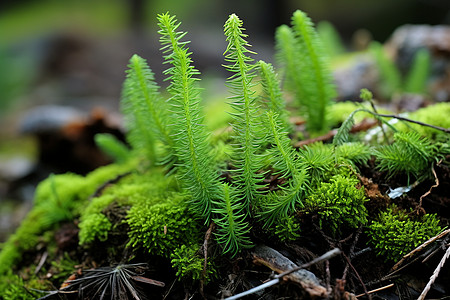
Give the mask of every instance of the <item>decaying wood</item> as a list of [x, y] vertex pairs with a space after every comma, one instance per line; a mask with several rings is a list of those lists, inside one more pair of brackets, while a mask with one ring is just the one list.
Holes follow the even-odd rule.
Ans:
[[[280, 274], [293, 269], [298, 268], [298, 266], [290, 260], [277, 251], [267, 246], [260, 245], [254, 248], [252, 252], [254, 263], [266, 266], [272, 270]], [[327, 297], [328, 293], [326, 288], [322, 286], [314, 274], [307, 270], [301, 269], [283, 276], [283, 279], [299, 284], [312, 298]]]

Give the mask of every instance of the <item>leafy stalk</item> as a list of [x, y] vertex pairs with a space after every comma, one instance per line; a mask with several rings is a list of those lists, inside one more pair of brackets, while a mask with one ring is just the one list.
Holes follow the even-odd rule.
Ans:
[[286, 108], [286, 104], [283, 98], [278, 77], [272, 65], [261, 60], [258, 63], [262, 86], [264, 95], [268, 100], [268, 108], [272, 110], [278, 114], [278, 118], [281, 122], [283, 127], [285, 131], [290, 131], [290, 126], [289, 122]]
[[302, 79], [299, 71], [301, 67], [298, 57], [298, 42], [295, 37], [293, 29], [286, 25], [282, 25], [277, 28], [275, 35], [276, 47], [276, 57], [279, 65], [283, 67], [284, 71], [283, 80], [284, 78], [284, 85], [288, 91], [295, 92], [296, 99], [304, 99], [303, 89], [301, 83]]
[[225, 53], [225, 60], [228, 64], [223, 66], [229, 71], [234, 74], [227, 81], [231, 90], [231, 105], [234, 110], [232, 114], [234, 119], [233, 126], [237, 143], [235, 151], [236, 156], [234, 162], [237, 169], [237, 181], [243, 192], [243, 197], [246, 208], [257, 197], [257, 184], [262, 181], [262, 176], [256, 172], [261, 169], [262, 165], [257, 153], [260, 143], [258, 136], [257, 109], [255, 91], [251, 88], [255, 85], [251, 82], [255, 76], [254, 68], [250, 63], [254, 60], [246, 55], [255, 53], [246, 48], [250, 46], [245, 39], [247, 35], [243, 33], [242, 22], [237, 15], [231, 14], [223, 27], [228, 45]]
[[306, 172], [306, 168], [298, 168], [298, 157], [294, 149], [291, 145], [287, 133], [282, 131], [282, 126], [277, 114], [270, 110], [266, 115], [270, 140], [275, 147], [273, 151], [269, 152], [275, 161], [273, 167], [285, 177], [290, 178], [290, 182], [288, 187], [282, 187], [283, 193], [271, 193], [265, 203], [263, 203], [260, 216], [265, 222], [264, 227], [270, 227], [276, 221], [287, 217], [294, 212], [297, 204], [302, 205], [302, 201], [308, 182], [308, 177]]
[[127, 72], [127, 77], [124, 83], [122, 94], [121, 108], [125, 118], [125, 125], [128, 130], [127, 138], [133, 149], [145, 152], [153, 164], [156, 161], [155, 144], [160, 141], [167, 145], [171, 145], [172, 140], [167, 130], [164, 113], [165, 102], [163, 100], [158, 91], [159, 88], [154, 79], [154, 74], [147, 64], [145, 60], [137, 55], [133, 55], [130, 60]]
[[217, 202], [213, 211], [218, 217], [214, 220], [218, 227], [216, 235], [217, 237], [217, 241], [224, 247], [224, 253], [231, 253], [232, 257], [236, 255], [240, 249], [249, 247], [251, 243], [247, 235], [250, 230], [249, 224], [245, 220], [245, 214], [244, 207], [239, 199], [237, 190], [227, 184], [222, 184], [222, 201]]
[[297, 172], [296, 166], [298, 157], [294, 149], [291, 145], [291, 141], [285, 131], [281, 121], [278, 115], [271, 110], [266, 113], [266, 120], [268, 131], [268, 139], [275, 145], [274, 151], [269, 151], [269, 155], [274, 159], [274, 163], [273, 167], [281, 173], [283, 177], [287, 177], [291, 176]]
[[219, 180], [210, 151], [210, 146], [200, 110], [200, 90], [196, 84], [199, 79], [195, 77], [200, 74], [192, 65], [192, 60], [186, 46], [187, 42], [180, 41], [186, 33], [176, 31], [181, 23], [177, 23], [175, 17], [167, 13], [158, 15], [160, 39], [165, 60], [172, 66], [164, 71], [170, 81], [168, 90], [171, 95], [169, 102], [173, 115], [170, 126], [174, 136], [174, 146], [176, 155], [178, 159], [177, 170], [180, 180], [185, 188], [189, 190], [192, 195], [193, 209], [208, 221], [210, 217], [212, 202], [217, 196]]
[[304, 12], [297, 10], [293, 15], [292, 20], [292, 24], [295, 35], [298, 41], [299, 51], [297, 59], [301, 60], [301, 68], [302, 84], [305, 91], [304, 93], [306, 97], [304, 99], [300, 99], [307, 108], [308, 118], [308, 125], [311, 130], [316, 131], [323, 131], [326, 127], [326, 121], [325, 117], [327, 108], [336, 93], [332, 81], [332, 77], [327, 65], [327, 57], [324, 52], [322, 44], [317, 34], [309, 17]]

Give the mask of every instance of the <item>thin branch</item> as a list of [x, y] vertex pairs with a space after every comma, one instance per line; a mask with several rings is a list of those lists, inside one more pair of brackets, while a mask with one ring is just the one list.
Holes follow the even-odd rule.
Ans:
[[364, 294], [367, 295], [367, 296], [369, 300], [372, 299], [370, 294], [368, 292], [366, 286], [362, 280], [362, 279], [357, 271], [352, 264], [349, 258], [343, 253], [342, 254], [345, 259], [346, 259], [347, 263], [351, 268], [360, 282], [364, 290]]
[[419, 297], [418, 300], [424, 300], [428, 292], [431, 288], [431, 285], [434, 283], [438, 276], [441, 269], [450, 255], [450, 247], [448, 247], [447, 250], [441, 260], [434, 272], [426, 286]]
[[[394, 286], [393, 282], [392, 284], [387, 285], [370, 291], [366, 293], [369, 294], [370, 294], [384, 290], [390, 288]], [[366, 295], [365, 293], [361, 293], [363, 294], [360, 294], [354, 297], [356, 297], [356, 298]]]
[[257, 292], [266, 288], [274, 285], [279, 283], [283, 277], [287, 275], [305, 268], [307, 268], [324, 260], [328, 260], [340, 254], [341, 254], [341, 250], [337, 248], [329, 251], [319, 257], [314, 259], [311, 261], [300, 266], [287, 271], [280, 274], [276, 275], [274, 279], [239, 294], [226, 298], [224, 300], [232, 300], [239, 299], [243, 297]]
[[417, 124], [419, 125], [428, 127], [445, 132], [446, 133], [450, 133], [450, 128], [445, 128], [429, 124], [414, 120], [403, 117], [397, 115], [389, 114], [383, 114], [375, 113], [370, 111], [366, 111], [374, 115], [376, 115], [382, 117], [393, 118], [404, 121]]

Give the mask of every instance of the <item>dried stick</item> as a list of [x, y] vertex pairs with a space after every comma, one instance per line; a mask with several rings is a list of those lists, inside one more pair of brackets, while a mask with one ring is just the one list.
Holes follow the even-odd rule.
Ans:
[[251, 289], [236, 295], [224, 299], [226, 300], [232, 300], [239, 299], [243, 297], [257, 292], [271, 286], [278, 284], [283, 277], [294, 272], [311, 266], [320, 262], [324, 260], [328, 260], [340, 254], [341, 254], [341, 250], [337, 248], [329, 251], [319, 257], [314, 259], [311, 261], [300, 266], [287, 271], [282, 273], [275, 276], [275, 278], [265, 283], [255, 287]]
[[433, 273], [433, 275], [431, 276], [429, 281], [419, 297], [418, 300], [422, 300], [425, 299], [426, 296], [431, 287], [432, 284], [434, 283], [438, 276], [441, 269], [446, 261], [450, 255], [450, 247], [448, 247], [445, 253], [437, 267]]
[[[393, 282], [392, 284], [387, 285], [380, 288], [375, 289], [368, 292], [366, 293], [369, 294], [370, 294], [384, 290], [394, 286]], [[354, 297], [358, 298], [367, 294], [363, 293], [361, 294], [360, 294]]]

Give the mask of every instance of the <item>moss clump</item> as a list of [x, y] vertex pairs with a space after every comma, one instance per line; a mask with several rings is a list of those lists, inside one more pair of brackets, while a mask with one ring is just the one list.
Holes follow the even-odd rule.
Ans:
[[127, 222], [130, 228], [129, 233], [130, 240], [128, 245], [133, 247], [140, 246], [146, 248], [150, 254], [157, 255], [168, 258], [174, 249], [178, 248], [187, 243], [200, 243], [202, 236], [201, 231], [202, 227], [199, 219], [196, 223], [196, 218], [188, 207], [187, 196], [180, 193], [174, 193], [166, 198], [151, 197], [146, 201], [142, 201], [134, 203], [133, 207], [128, 211]]
[[400, 209], [395, 205], [391, 205], [387, 210], [382, 212], [377, 219], [372, 221], [368, 229], [368, 233], [376, 249], [376, 253], [383, 256], [388, 260], [396, 261], [406, 254], [432, 237], [438, 234], [442, 229], [439, 225], [439, 221], [435, 214], [426, 214], [419, 218], [414, 218], [404, 210]]
[[[173, 267], [176, 271], [176, 275], [180, 280], [181, 278], [195, 281], [202, 279], [203, 275], [204, 263], [204, 258], [200, 254], [200, 249], [199, 245], [183, 245], [179, 248], [175, 249], [173, 253], [170, 255], [171, 261]], [[204, 280], [205, 284], [209, 282], [215, 274], [215, 269], [210, 259], [207, 264], [207, 268]]]
[[365, 196], [364, 189], [356, 187], [359, 183], [358, 178], [346, 176], [339, 174], [331, 177], [329, 182], [324, 182], [318, 185], [306, 200], [306, 210], [310, 213], [316, 213], [319, 217], [319, 224], [321, 228], [324, 227], [329, 229], [334, 233], [341, 230], [341, 225], [344, 224], [352, 228], [356, 228], [367, 223], [367, 218], [368, 214], [364, 204], [368, 200]]
[[70, 173], [58, 175], [53, 175], [40, 183], [36, 190], [34, 202], [34, 207], [23, 221], [21, 225], [2, 247], [0, 254], [0, 275], [11, 269], [25, 251], [31, 250], [37, 245], [39, 237], [45, 232], [51, 230], [59, 223], [67, 220], [71, 220], [79, 214], [86, 204], [89, 198], [100, 185], [120, 174], [127, 172], [132, 168], [132, 164], [126, 165], [111, 165], [100, 168], [96, 170], [84, 177]]
[[179, 189], [171, 176], [165, 176], [159, 169], [155, 169], [150, 172], [143, 173], [137, 172], [130, 173], [122, 178], [117, 182], [109, 186], [103, 190], [101, 195], [92, 199], [81, 213], [79, 226], [80, 230], [79, 234], [80, 244], [86, 244], [94, 242], [95, 240], [106, 241], [108, 237], [108, 232], [112, 229], [113, 225], [104, 213], [107, 207], [113, 203], [117, 204], [119, 207], [130, 206], [134, 203], [144, 202], [153, 204], [153, 200], [160, 201], [161, 197], [165, 197], [169, 191], [175, 191]]
[[280, 223], [275, 225], [275, 229], [274, 233], [276, 237], [278, 237], [281, 241], [285, 242], [289, 241], [293, 241], [300, 237], [300, 232], [301, 230], [300, 225], [297, 219], [293, 216], [290, 216], [280, 220]]

